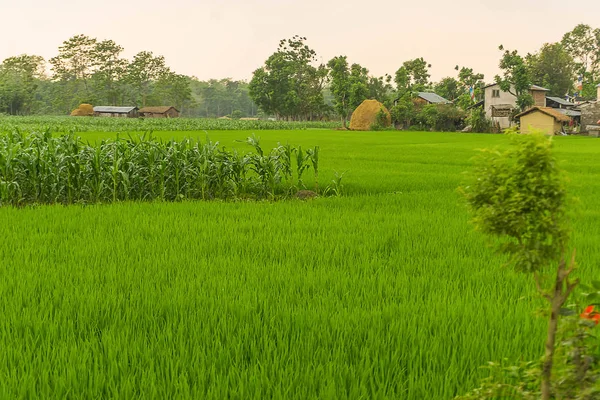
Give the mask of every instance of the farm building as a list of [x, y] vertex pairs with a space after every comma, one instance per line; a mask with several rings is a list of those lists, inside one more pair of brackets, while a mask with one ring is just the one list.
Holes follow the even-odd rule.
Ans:
[[179, 118], [180, 113], [175, 107], [171, 106], [157, 106], [153, 107], [144, 107], [141, 109], [139, 111], [140, 116], [146, 118]]
[[571, 118], [559, 111], [559, 110], [547, 107], [541, 107], [537, 106], [517, 115], [516, 117], [520, 122], [520, 129], [521, 133], [529, 133], [533, 131], [540, 131], [546, 134], [555, 134], [563, 131], [563, 124], [571, 122]]
[[93, 106], [94, 116], [101, 117], [113, 117], [134, 118], [138, 118], [138, 108], [129, 106], [125, 107], [111, 106]]

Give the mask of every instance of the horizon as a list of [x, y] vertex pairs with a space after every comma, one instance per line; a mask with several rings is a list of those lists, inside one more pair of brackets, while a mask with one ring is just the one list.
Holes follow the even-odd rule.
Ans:
[[[0, 9], [14, 16], [0, 27], [0, 35], [19, 38], [0, 47], [0, 60], [22, 54], [40, 55], [47, 61], [58, 53], [58, 47], [73, 35], [82, 34], [102, 40], [111, 39], [125, 48], [123, 57], [130, 59], [138, 52], [146, 50], [165, 57], [168, 66], [177, 73], [196, 77], [200, 80], [228, 78], [249, 81], [253, 74], [276, 49], [280, 40], [289, 38], [296, 34], [307, 37], [307, 44], [316, 51], [321, 64], [338, 55], [346, 55], [350, 63], [359, 63], [375, 76], [393, 75], [405, 60], [423, 57], [431, 66], [431, 80], [435, 82], [449, 76], [456, 77], [455, 65], [465, 66], [484, 74], [486, 83], [490, 83], [499, 72], [500, 44], [523, 55], [535, 52], [544, 44], [560, 41], [563, 35], [582, 22], [595, 28], [600, 26], [600, 8], [595, 12], [564, 14], [564, 3], [556, 0], [536, 1], [531, 4], [508, 0], [501, 4], [484, 4], [480, 1], [460, 0], [451, 4], [438, 0], [423, 4], [401, 5], [391, 1], [383, 1], [387, 15], [410, 14], [406, 21], [392, 22], [377, 17], [385, 13], [374, 13], [375, 18], [353, 23], [365, 8], [352, 7], [357, 1], [333, 0], [323, 4], [313, 0], [245, 0], [209, 0], [197, 5], [191, 0], [174, 0], [166, 11], [162, 2], [149, 0], [142, 9], [134, 5], [108, 0], [92, 13], [73, 0], [59, 1], [26, 0], [18, 4], [3, 5]], [[582, 0], [578, 5], [581, 10], [594, 9], [594, 0]], [[560, 21], [560, 27], [547, 27], [549, 20]], [[525, 22], [525, 26], [518, 32], [512, 28]], [[433, 8], [439, 11], [433, 15], [426, 14]], [[540, 18], [540, 7], [544, 7], [544, 18]], [[225, 34], [219, 31], [225, 26]]]

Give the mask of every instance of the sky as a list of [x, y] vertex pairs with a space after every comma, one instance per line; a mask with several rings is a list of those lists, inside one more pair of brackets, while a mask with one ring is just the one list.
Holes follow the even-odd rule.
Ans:
[[298, 34], [307, 37], [307, 44], [315, 50], [323, 64], [336, 55], [346, 55], [351, 63], [356, 62], [369, 69], [372, 75], [394, 74], [404, 61], [423, 56], [432, 66], [430, 73], [435, 81], [447, 76], [456, 76], [455, 65], [466, 66], [484, 74], [487, 82], [493, 81], [501, 54], [498, 45], [524, 54], [537, 51], [542, 44], [559, 41], [563, 35], [580, 23], [600, 28], [600, 2], [596, 0], [579, 0], [572, 4], [564, 0], [380, 0], [375, 2], [351, 0], [149, 0], [141, 2], [118, 0], [87, 1], [75, 0], [0, 0], [0, 60], [20, 54], [36, 54], [48, 59], [56, 55], [62, 42], [77, 34], [83, 34], [103, 40], [110, 38], [125, 48], [124, 56], [131, 59], [137, 52], [145, 50], [164, 56], [173, 71], [205, 80], [212, 78], [250, 79], [253, 73], [277, 48], [279, 40]]

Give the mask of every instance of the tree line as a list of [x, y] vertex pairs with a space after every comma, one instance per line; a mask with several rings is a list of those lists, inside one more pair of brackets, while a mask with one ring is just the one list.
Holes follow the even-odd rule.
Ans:
[[[100, 40], [83, 35], [76, 35], [62, 43], [56, 56], [48, 60], [36, 55], [22, 55], [8, 58], [0, 64], [0, 113], [15, 115], [42, 114], [67, 114], [81, 103], [100, 105], [134, 105], [138, 106], [173, 105], [189, 117], [239, 117], [270, 116], [286, 120], [304, 120], [339, 119], [344, 125], [354, 109], [365, 99], [376, 99], [388, 107], [397, 123], [409, 125], [418, 120], [422, 122], [434, 118], [415, 109], [414, 94], [421, 91], [434, 92], [451, 101], [456, 108], [466, 111], [475, 101], [483, 99], [484, 75], [466, 66], [456, 66], [456, 76], [443, 78], [438, 82], [431, 82], [430, 64], [422, 58], [406, 61], [392, 74], [373, 76], [366, 67], [350, 62], [345, 55], [336, 56], [326, 63], [318, 63], [317, 53], [306, 44], [306, 38], [299, 36], [281, 40], [277, 49], [253, 74], [250, 82], [227, 79], [203, 81], [171, 71], [164, 57], [148, 51], [139, 52], [130, 61], [122, 57], [123, 47], [111, 40]], [[562, 97], [569, 95], [587, 99], [594, 97], [600, 78], [600, 30], [581, 24], [565, 34], [560, 42], [544, 44], [536, 53], [522, 55], [516, 50], [501, 49], [500, 74], [494, 77], [494, 82], [517, 96], [520, 108], [526, 108], [533, 103], [528, 89], [533, 83], [549, 88], [551, 95]]]
[[56, 56], [46, 61], [43, 57], [35, 55], [21, 55], [5, 59], [0, 65], [0, 114], [19, 115], [44, 114], [68, 114], [82, 103], [97, 105], [128, 106], [138, 106], [173, 105], [189, 117], [219, 117], [224, 115], [253, 116], [259, 112], [258, 108], [248, 95], [248, 86], [246, 82], [228, 79], [201, 81], [196, 78], [176, 73], [169, 68], [164, 57], [148, 51], [139, 52], [130, 61], [122, 57], [124, 48], [111, 40], [100, 40], [83, 35], [76, 35], [62, 43]]
[[[447, 77], [438, 82], [432, 82], [430, 72], [431, 64], [422, 58], [405, 61], [393, 75], [388, 74], [378, 77], [370, 75], [368, 69], [356, 63], [350, 63], [345, 55], [334, 57], [325, 64], [317, 64], [317, 53], [306, 44], [306, 37], [295, 36], [280, 42], [277, 51], [266, 60], [263, 66], [254, 71], [249, 87], [249, 95], [263, 111], [283, 119], [300, 120], [337, 116], [344, 126], [354, 109], [365, 99], [376, 99], [389, 108], [395, 122], [409, 125], [416, 120], [431, 125], [438, 125], [441, 112], [445, 118], [459, 118], [457, 111], [446, 107], [424, 109], [415, 106], [414, 97], [417, 92], [434, 92], [451, 101], [455, 108], [466, 111], [472, 105], [483, 98], [485, 83], [483, 74], [475, 72], [472, 68], [456, 65], [457, 76]], [[544, 44], [536, 53], [521, 55], [515, 50], [508, 50], [500, 46], [502, 53], [499, 64], [501, 74], [494, 77], [494, 82], [499, 84], [502, 90], [514, 93], [520, 110], [533, 105], [533, 99], [529, 93], [530, 85], [535, 84], [548, 88], [550, 95], [560, 97], [571, 96], [586, 100], [595, 97], [597, 85], [600, 81], [600, 30], [582, 24], [565, 34], [560, 42]]]

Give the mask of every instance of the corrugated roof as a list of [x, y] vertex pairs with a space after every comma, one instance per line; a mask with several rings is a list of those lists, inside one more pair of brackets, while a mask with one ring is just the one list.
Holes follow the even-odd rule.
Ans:
[[[550, 90], [537, 85], [531, 85], [530, 89], [533, 90], [550, 91]], [[484, 85], [484, 89], [486, 89], [490, 87], [498, 85], [497, 83], [492, 83], [485, 86]]]
[[120, 107], [118, 106], [96, 106], [94, 107], [93, 108], [94, 112], [109, 113], [128, 113], [132, 111], [137, 109], [137, 107], [133, 106]]
[[521, 113], [515, 116], [515, 118], [519, 118], [533, 112], [538, 111], [555, 118], [558, 122], [569, 122], [571, 118], [559, 111], [561, 110], [547, 107], [534, 107]]
[[537, 85], [531, 85], [531, 88], [529, 89], [533, 90], [546, 91], [550, 91], [550, 90]]
[[557, 97], [547, 96], [546, 98], [551, 100], [561, 105], [568, 106], [575, 106], [575, 104], [568, 101], [564, 99]]
[[572, 117], [580, 117], [581, 115], [581, 111], [577, 111], [569, 109], [554, 109], [557, 111], [567, 116]]
[[179, 111], [172, 106], [153, 106], [151, 107], [144, 107], [139, 110], [140, 113], [156, 113], [161, 114], [165, 113], [171, 109], [172, 108], [176, 110], [174, 111]]
[[446, 104], [451, 103], [450, 101], [440, 96], [435, 93], [427, 92], [418, 92], [418, 97], [419, 97], [433, 104]]

